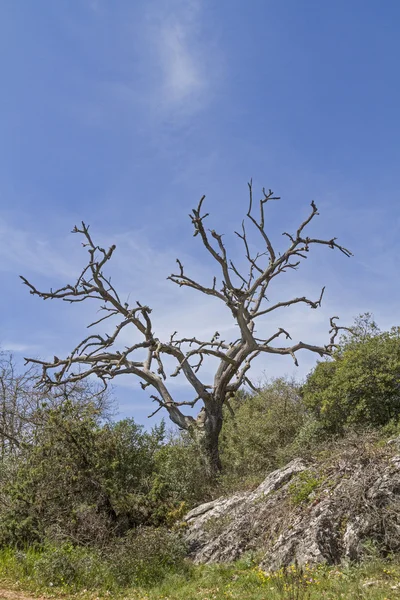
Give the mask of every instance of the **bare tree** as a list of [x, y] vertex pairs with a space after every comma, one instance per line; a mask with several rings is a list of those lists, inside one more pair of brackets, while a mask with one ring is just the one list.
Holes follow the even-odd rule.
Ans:
[[[115, 244], [106, 250], [95, 244], [86, 224], [72, 231], [83, 236], [83, 246], [88, 249], [89, 260], [75, 283], [47, 292], [41, 292], [23, 277], [23, 281], [30, 289], [30, 293], [45, 299], [59, 299], [72, 303], [92, 299], [100, 301], [102, 316], [87, 327], [93, 327], [110, 318], [117, 317], [118, 323], [111, 335], [95, 333], [84, 338], [64, 360], [54, 357], [54, 361], [26, 360], [43, 366], [43, 385], [56, 386], [66, 382], [75, 382], [92, 375], [98, 376], [106, 387], [111, 379], [123, 374], [132, 374], [139, 378], [143, 389], [150, 387], [156, 392], [151, 397], [159, 406], [152, 414], [163, 408], [167, 410], [170, 418], [179, 428], [187, 430], [200, 442], [212, 470], [216, 472], [221, 468], [218, 449], [218, 439], [222, 424], [224, 403], [245, 384], [254, 388], [248, 375], [253, 360], [262, 353], [278, 355], [290, 355], [297, 366], [296, 353], [303, 348], [322, 356], [331, 354], [340, 327], [336, 323], [337, 316], [330, 319], [330, 340], [325, 346], [318, 346], [300, 341], [294, 344], [290, 335], [284, 328], [278, 328], [267, 340], [256, 337], [256, 321], [261, 317], [285, 307], [303, 303], [314, 309], [320, 307], [325, 287], [317, 299], [312, 300], [304, 296], [291, 298], [272, 305], [268, 303], [267, 290], [277, 275], [297, 268], [313, 246], [325, 246], [338, 250], [349, 257], [351, 252], [337, 243], [335, 238], [327, 240], [308, 237], [305, 233], [306, 227], [318, 213], [315, 203], [311, 202], [311, 211], [294, 234], [284, 233], [288, 240], [287, 250], [277, 253], [265, 228], [265, 209], [268, 202], [280, 199], [264, 189], [255, 217], [252, 186], [249, 182], [249, 205], [246, 220], [257, 232], [263, 244], [263, 250], [254, 255], [251, 251], [245, 220], [240, 232], [235, 232], [242, 241], [248, 266], [245, 273], [241, 272], [229, 257], [222, 236], [215, 231], [206, 229], [204, 222], [209, 213], [202, 213], [204, 195], [190, 216], [195, 233], [218, 266], [218, 274], [209, 286], [200, 283], [187, 275], [181, 262], [177, 260], [178, 272], [169, 276], [170, 280], [181, 287], [186, 286], [222, 301], [230, 311], [239, 328], [239, 338], [233, 341], [223, 341], [217, 331], [210, 340], [177, 337], [177, 332], [173, 333], [168, 341], [159, 340], [152, 328], [151, 308], [138, 302], [134, 307], [123, 301], [103, 270], [114, 254]], [[174, 399], [167, 386], [165, 357], [172, 357], [177, 364], [169, 378], [183, 374], [193, 391], [191, 399], [179, 402]], [[140, 341], [120, 351], [116, 349], [121, 331], [131, 327], [140, 337]], [[201, 375], [201, 368], [205, 357], [216, 357], [218, 362], [213, 381], [206, 384]], [[184, 413], [184, 406], [194, 407], [200, 400], [202, 407], [196, 418]]]
[[18, 373], [15, 366], [12, 355], [4, 352], [0, 353], [0, 448], [2, 460], [7, 454], [15, 452], [19, 448], [24, 436], [24, 432], [26, 424], [32, 413], [38, 394], [34, 389], [36, 367], [32, 365], [23, 373]]
[[21, 372], [16, 367], [12, 354], [5, 352], [0, 352], [0, 460], [4, 460], [8, 456], [19, 452], [21, 445], [32, 442], [40, 425], [46, 420], [47, 409], [53, 409], [69, 402], [77, 409], [92, 405], [96, 412], [103, 417], [107, 418], [111, 408], [111, 400], [109, 394], [98, 386], [89, 381], [78, 381], [61, 385], [53, 389], [38, 389], [37, 383], [40, 382], [41, 372], [35, 364], [31, 364], [27, 369]]

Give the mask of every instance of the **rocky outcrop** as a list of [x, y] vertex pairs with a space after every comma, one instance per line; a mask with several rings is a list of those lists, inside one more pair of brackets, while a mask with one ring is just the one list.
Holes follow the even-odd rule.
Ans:
[[256, 551], [261, 555], [261, 565], [264, 570], [271, 571], [290, 564], [336, 563], [344, 559], [357, 560], [373, 545], [383, 553], [400, 550], [400, 458], [387, 450], [367, 446], [347, 448], [324, 462], [306, 464], [302, 459], [293, 460], [285, 467], [270, 473], [256, 490], [218, 499], [199, 506], [186, 515], [186, 538], [195, 563], [228, 562], [237, 559], [245, 552]]

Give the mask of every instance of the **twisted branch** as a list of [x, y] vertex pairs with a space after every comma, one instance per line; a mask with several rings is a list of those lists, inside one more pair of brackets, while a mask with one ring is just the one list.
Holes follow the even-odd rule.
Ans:
[[[204, 247], [219, 266], [219, 274], [213, 277], [212, 285], [204, 285], [186, 274], [182, 262], [177, 258], [178, 271], [167, 278], [180, 287], [189, 287], [224, 302], [239, 327], [239, 338], [231, 342], [222, 340], [218, 331], [208, 340], [186, 337], [178, 338], [175, 331], [166, 343], [155, 336], [151, 318], [151, 308], [138, 302], [132, 307], [121, 299], [110, 278], [103, 273], [115, 250], [115, 244], [107, 250], [95, 244], [86, 224], [74, 228], [73, 232], [83, 237], [83, 246], [88, 252], [88, 263], [82, 270], [74, 283], [46, 292], [40, 291], [24, 277], [20, 277], [31, 293], [45, 300], [56, 299], [71, 303], [95, 300], [100, 302], [100, 316], [89, 324], [88, 329], [97, 327], [112, 317], [119, 317], [120, 321], [111, 334], [93, 333], [80, 341], [67, 358], [45, 361], [27, 358], [27, 362], [40, 364], [43, 370], [42, 385], [53, 386], [75, 382], [92, 375], [99, 377], [106, 388], [109, 381], [122, 374], [137, 376], [143, 389], [150, 387], [156, 392], [150, 398], [159, 404], [153, 415], [163, 408], [167, 410], [172, 421], [182, 428], [189, 429], [195, 426], [196, 420], [182, 412], [184, 405], [192, 408], [201, 400], [207, 415], [212, 412], [216, 403], [221, 405], [244, 384], [256, 390], [248, 376], [253, 360], [262, 353], [269, 354], [290, 355], [297, 366], [297, 351], [305, 349], [321, 356], [329, 354], [334, 350], [337, 334], [343, 328], [336, 324], [337, 316], [330, 319], [329, 343], [324, 346], [317, 346], [300, 341], [289, 345], [278, 345], [281, 339], [292, 340], [291, 335], [282, 327], [265, 339], [255, 337], [255, 324], [257, 319], [282, 308], [303, 304], [315, 309], [320, 308], [325, 290], [324, 286], [318, 299], [313, 300], [305, 296], [300, 296], [268, 305], [267, 290], [276, 276], [289, 270], [295, 270], [308, 255], [311, 248], [318, 245], [336, 249], [349, 258], [352, 252], [337, 243], [336, 238], [325, 240], [306, 236], [304, 230], [319, 213], [315, 204], [311, 201], [311, 211], [293, 234], [284, 231], [283, 235], [290, 242], [284, 251], [278, 252], [266, 231], [266, 209], [269, 202], [279, 200], [272, 191], [263, 189], [263, 195], [258, 204], [258, 216], [254, 215], [253, 187], [249, 182], [249, 203], [246, 218], [263, 245], [253, 256], [244, 220], [240, 232], [235, 232], [243, 244], [249, 272], [242, 273], [229, 256], [222, 234], [206, 229], [204, 223], [209, 214], [202, 214], [204, 195], [190, 215], [195, 237], [199, 236]], [[193, 398], [180, 402], [175, 401], [166, 386], [167, 379], [182, 374], [194, 391]], [[205, 357], [212, 357], [219, 362], [212, 382], [204, 383], [200, 376]], [[116, 348], [122, 332], [127, 329], [141, 336], [141, 340], [120, 350]], [[166, 354], [177, 362], [172, 372], [167, 374], [164, 362]]]

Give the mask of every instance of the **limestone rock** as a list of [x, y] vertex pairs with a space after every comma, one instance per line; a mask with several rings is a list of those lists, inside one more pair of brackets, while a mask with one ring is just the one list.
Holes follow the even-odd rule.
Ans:
[[362, 556], [366, 543], [375, 544], [384, 552], [400, 550], [400, 456], [389, 456], [387, 452], [371, 456], [355, 447], [330, 463], [308, 465], [301, 459], [294, 460], [283, 468], [270, 473], [257, 489], [251, 492], [244, 492], [221, 498], [197, 507], [186, 515], [186, 537], [193, 560], [197, 563], [228, 562], [237, 559], [245, 552], [253, 551], [262, 552], [261, 567], [268, 572], [293, 563], [301, 565], [325, 562], [331, 564], [344, 560], [358, 560]]

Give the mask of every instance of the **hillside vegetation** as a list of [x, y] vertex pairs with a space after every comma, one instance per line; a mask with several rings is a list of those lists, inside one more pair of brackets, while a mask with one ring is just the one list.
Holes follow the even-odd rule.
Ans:
[[[271, 472], [298, 458], [313, 467], [292, 484], [288, 520], [299, 510], [307, 510], [323, 477], [328, 478], [333, 457], [355, 455], [359, 461], [367, 458], [370, 471], [396, 454], [396, 440], [400, 433], [400, 328], [382, 333], [368, 314], [357, 319], [353, 332], [342, 338], [333, 359], [319, 362], [303, 384], [287, 379], [270, 380], [256, 393], [238, 392], [226, 407], [221, 442], [222, 473], [217, 479], [209, 473], [197, 446], [186, 433], [167, 431], [164, 422], [147, 432], [132, 419], [113, 422], [109, 398], [84, 382], [51, 394], [37, 391], [35, 370], [18, 374], [10, 356], [3, 355], [1, 366], [1, 399], [2, 404], [0, 480], [0, 577], [10, 585], [54, 594], [106, 595], [153, 599], [204, 598], [400, 598], [400, 567], [396, 557], [400, 544], [397, 496], [391, 508], [392, 521], [381, 537], [363, 539], [362, 564], [290, 565], [268, 574], [261, 566], [263, 543], [242, 555], [236, 564], [193, 565], [184, 516], [197, 505], [235, 493], [254, 490]], [[207, 533], [218, 536], [225, 523], [217, 519]]]

